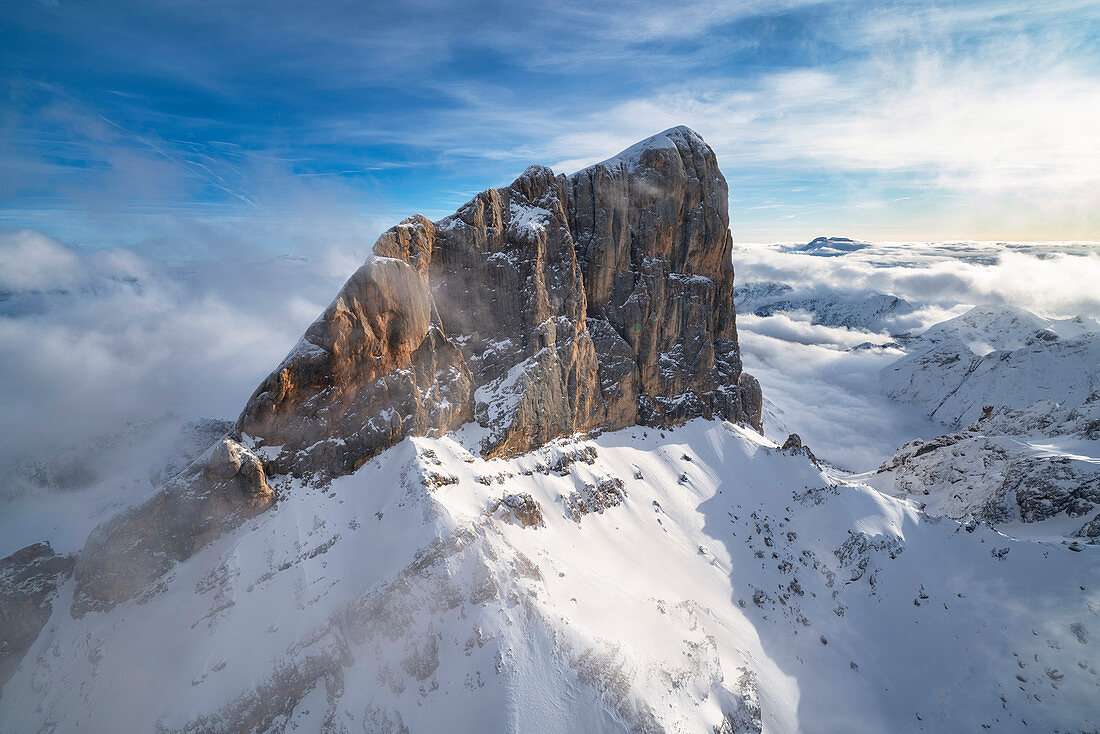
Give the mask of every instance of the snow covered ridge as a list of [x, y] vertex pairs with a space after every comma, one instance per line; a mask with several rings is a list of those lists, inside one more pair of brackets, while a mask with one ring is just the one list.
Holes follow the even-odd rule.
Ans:
[[1015, 541], [988, 529], [927, 518], [911, 504], [825, 474], [802, 455], [786, 453], [752, 431], [719, 421], [696, 420], [672, 429], [628, 428], [591, 439], [562, 439], [520, 457], [487, 460], [478, 456], [476, 435], [407, 439], [330, 484], [287, 483], [276, 512], [262, 513], [176, 566], [146, 597], [74, 620], [66, 609], [74, 584], [62, 585], [49, 620], [0, 698], [0, 731], [36, 731], [48, 722], [59, 731], [591, 731], [774, 732], [1019, 730], [1074, 730], [1095, 727], [1100, 569], [1092, 546], [1077, 554], [1058, 545]]
[[644, 165], [644, 160], [650, 151], [665, 149], [671, 151], [675, 151], [682, 146], [693, 146], [706, 145], [702, 137], [688, 127], [681, 125], [669, 129], [638, 142], [612, 157], [583, 170], [591, 171], [597, 168], [612, 169], [622, 168], [631, 172]]

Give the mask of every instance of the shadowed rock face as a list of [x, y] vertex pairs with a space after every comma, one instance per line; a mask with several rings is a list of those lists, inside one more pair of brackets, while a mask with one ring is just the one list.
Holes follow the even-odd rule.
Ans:
[[57, 590], [71, 575], [74, 562], [73, 556], [57, 556], [47, 542], [41, 542], [22, 549], [0, 561], [0, 691], [15, 672], [24, 656], [51, 615], [53, 599]]
[[486, 431], [481, 447], [486, 455], [519, 453], [576, 431], [642, 424], [673, 424], [696, 417], [720, 417], [760, 427], [759, 383], [742, 373], [735, 324], [727, 187], [712, 151], [696, 133], [681, 127], [659, 134], [602, 163], [565, 178], [540, 165], [530, 167], [509, 187], [484, 191], [451, 216], [434, 223], [417, 215], [381, 235], [373, 253], [279, 368], [260, 385], [239, 418], [234, 436], [247, 446], [266, 446], [270, 472], [335, 476], [355, 470], [364, 460], [408, 435], [439, 434], [475, 419]]
[[610, 160], [574, 174], [569, 180], [570, 214], [578, 256], [582, 263], [590, 317], [605, 320], [629, 346], [635, 361], [638, 383], [637, 418], [646, 423], [674, 423], [698, 416], [718, 415], [739, 420], [739, 395], [736, 386], [741, 367], [734, 319], [732, 247], [728, 213], [728, 189], [712, 150], [698, 135], [685, 128], [676, 128], [642, 142]]

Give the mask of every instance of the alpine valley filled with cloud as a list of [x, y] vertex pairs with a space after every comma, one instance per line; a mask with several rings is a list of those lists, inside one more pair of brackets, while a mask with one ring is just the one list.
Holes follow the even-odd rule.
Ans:
[[[11, 11], [2, 56], [7, 98], [0, 147], [0, 733], [12, 732], [751, 732], [1100, 731], [1100, 439], [1100, 139], [1081, 113], [1096, 113], [1097, 55], [1077, 54], [1100, 23], [1087, 5], [898, 4], [566, 5], [537, 23], [511, 7], [370, 8], [357, 4], [139, 8], [64, 1]], [[1011, 77], [1005, 49], [1030, 62]], [[59, 57], [103, 72], [91, 80]]]

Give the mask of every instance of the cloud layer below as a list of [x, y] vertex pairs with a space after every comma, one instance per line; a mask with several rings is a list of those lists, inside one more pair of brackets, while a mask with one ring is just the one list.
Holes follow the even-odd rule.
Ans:
[[171, 411], [185, 417], [234, 417], [256, 384], [284, 355], [331, 298], [352, 267], [352, 259], [333, 253], [333, 259], [271, 258], [225, 258], [168, 263], [123, 250], [84, 252], [30, 230], [0, 235], [0, 399], [2, 461], [15, 455], [46, 454], [71, 442], [118, 430], [126, 421], [151, 418]]
[[899, 347], [852, 349], [867, 342], [888, 346], [899, 333], [916, 333], [978, 305], [1013, 305], [1052, 318], [1079, 316], [1100, 320], [1100, 254], [1092, 243], [880, 243], [837, 257], [818, 257], [781, 245], [739, 245], [734, 252], [738, 283], [779, 283], [792, 287], [784, 299], [837, 299], [855, 302], [882, 293], [906, 299], [914, 310], [892, 317], [880, 331], [815, 325], [811, 313], [787, 312], [761, 318], [746, 309], [738, 313], [738, 328], [745, 367], [759, 378], [778, 419], [769, 429], [773, 438], [781, 439], [784, 431], [798, 432], [814, 450], [838, 465], [858, 471], [872, 469], [905, 441], [944, 433], [944, 427], [932, 423], [918, 410], [889, 401], [880, 391], [879, 372], [904, 354]]

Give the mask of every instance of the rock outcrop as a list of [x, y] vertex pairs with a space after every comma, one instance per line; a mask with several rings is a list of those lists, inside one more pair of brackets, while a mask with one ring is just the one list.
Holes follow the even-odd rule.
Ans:
[[274, 495], [258, 457], [233, 440], [225, 438], [165, 485], [147, 501], [117, 515], [93, 531], [79, 557], [74, 572], [76, 583], [72, 614], [78, 617], [89, 611], [102, 611], [136, 596], [169, 571], [175, 563], [184, 560], [217, 537], [266, 509], [274, 502]]
[[[1007, 522], [1040, 523], [1062, 515], [1067, 520], [1094, 516], [1100, 507], [1100, 467], [1086, 457], [1056, 448], [1061, 439], [1095, 439], [1100, 421], [1100, 392], [1081, 405], [1071, 409], [1043, 399], [1024, 409], [984, 405], [980, 419], [962, 431], [906, 443], [875, 473], [895, 495], [918, 499], [931, 514], [998, 524]], [[1100, 522], [1085, 522], [1076, 532], [1077, 537], [1093, 538], [1100, 533]]]
[[73, 556], [56, 555], [48, 542], [40, 542], [24, 548], [0, 560], [0, 691], [12, 676], [52, 613], [52, 602], [58, 588], [67, 581], [72, 572], [74, 561]]
[[245, 444], [265, 447], [269, 470], [276, 473], [336, 475], [352, 472], [365, 460], [408, 435], [433, 435], [474, 420], [485, 430], [481, 448], [486, 456], [519, 453], [573, 432], [641, 424], [674, 424], [696, 417], [720, 417], [761, 427], [760, 384], [742, 372], [735, 323], [727, 186], [710, 147], [695, 133], [681, 126], [649, 138], [609, 160], [566, 177], [532, 165], [507, 188], [485, 190], [453, 215], [434, 223], [417, 215], [381, 235], [368, 262], [356, 272], [283, 363], [259, 386], [239, 418], [233, 436]]

